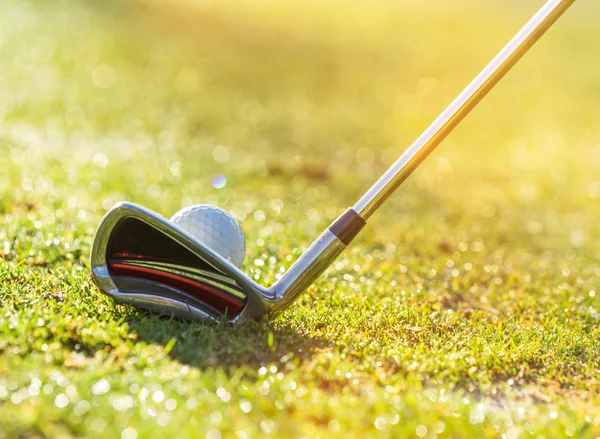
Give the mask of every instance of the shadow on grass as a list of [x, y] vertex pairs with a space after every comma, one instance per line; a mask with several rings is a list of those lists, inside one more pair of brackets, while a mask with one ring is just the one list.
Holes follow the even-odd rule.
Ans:
[[139, 341], [169, 346], [174, 342], [169, 354], [172, 358], [182, 363], [201, 368], [220, 366], [234, 366], [247, 365], [251, 367], [280, 362], [284, 356], [286, 362], [293, 358], [301, 362], [310, 357], [316, 350], [335, 347], [330, 341], [301, 334], [288, 325], [274, 325], [270, 322], [251, 322], [239, 326], [219, 324], [208, 322], [193, 322], [162, 318], [146, 314], [133, 316], [126, 320], [131, 331], [137, 333]]

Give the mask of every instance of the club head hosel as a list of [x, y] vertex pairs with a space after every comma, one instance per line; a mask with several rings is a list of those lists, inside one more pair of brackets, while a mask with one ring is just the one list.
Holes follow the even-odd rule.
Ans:
[[276, 315], [288, 306], [316, 280], [344, 250], [366, 223], [354, 210], [349, 209], [330, 225], [288, 270], [278, 282], [270, 288], [273, 298], [271, 309], [271, 315]]
[[270, 288], [273, 298], [270, 315], [276, 315], [288, 306], [316, 280], [329, 266], [347, 246], [333, 233], [327, 228], [317, 239], [286, 272], [280, 280]]

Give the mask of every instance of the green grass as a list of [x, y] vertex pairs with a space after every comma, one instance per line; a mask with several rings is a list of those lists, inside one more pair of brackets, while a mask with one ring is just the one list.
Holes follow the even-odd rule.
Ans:
[[[267, 285], [379, 176], [540, 5], [538, 1], [510, 2], [441, 1], [407, 2], [225, 2], [20, 2], [9, 0], [0, 5], [0, 437], [322, 437], [600, 437], [600, 145], [600, 58], [597, 3], [581, 0], [374, 217], [359, 238], [292, 308], [275, 320], [239, 326], [175, 321], [120, 305], [100, 294], [91, 282], [88, 256], [94, 231], [103, 213], [119, 200], [132, 200], [168, 217], [186, 204], [211, 202], [229, 210], [242, 222], [248, 249], [244, 270]], [[222, 173], [228, 180], [224, 189], [213, 188], [211, 178]]]

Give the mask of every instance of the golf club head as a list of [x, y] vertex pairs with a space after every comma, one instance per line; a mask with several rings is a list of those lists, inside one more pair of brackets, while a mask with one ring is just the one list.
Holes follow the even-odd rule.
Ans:
[[162, 314], [169, 314], [180, 318], [222, 320], [229, 322], [261, 318], [269, 312], [272, 293], [254, 282], [235, 266], [198, 240], [168, 220], [136, 204], [123, 202], [116, 205], [105, 215], [95, 235], [91, 255], [91, 263], [93, 280], [102, 292], [119, 301]]

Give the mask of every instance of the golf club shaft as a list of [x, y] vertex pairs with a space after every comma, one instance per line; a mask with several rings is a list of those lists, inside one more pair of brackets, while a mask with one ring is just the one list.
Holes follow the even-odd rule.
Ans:
[[442, 141], [469, 113], [536, 42], [569, 7], [573, 4], [575, 0], [549, 0], [541, 9], [486, 67], [444, 111], [365, 194], [354, 206], [353, 210], [366, 220], [374, 213], [377, 209]]

